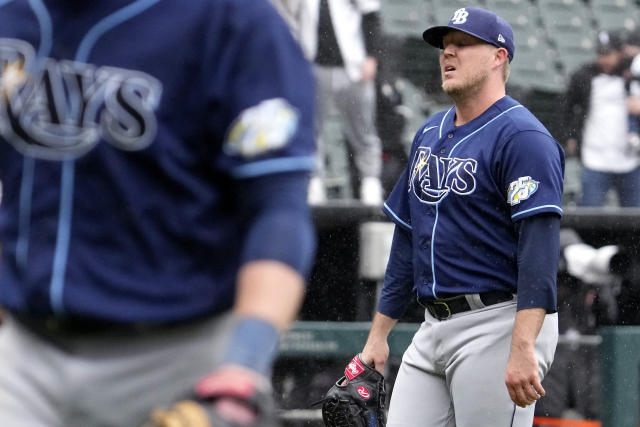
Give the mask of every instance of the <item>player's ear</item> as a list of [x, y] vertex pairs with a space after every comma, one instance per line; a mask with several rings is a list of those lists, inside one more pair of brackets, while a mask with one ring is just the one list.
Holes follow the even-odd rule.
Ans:
[[503, 48], [500, 47], [495, 50], [495, 58], [498, 63], [497, 65], [502, 66], [504, 63], [509, 61], [507, 49]]

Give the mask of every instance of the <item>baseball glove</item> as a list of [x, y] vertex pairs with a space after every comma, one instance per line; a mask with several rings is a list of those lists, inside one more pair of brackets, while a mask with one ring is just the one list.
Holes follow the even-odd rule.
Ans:
[[384, 427], [386, 423], [385, 403], [386, 399], [386, 389], [383, 375], [363, 362], [358, 353], [345, 368], [345, 376], [341, 377], [327, 393], [323, 400], [322, 413], [324, 424], [328, 427]]
[[194, 396], [190, 399], [179, 401], [169, 408], [161, 408], [153, 411], [149, 420], [143, 427], [280, 427], [275, 402], [272, 395], [270, 386], [238, 373], [232, 369], [213, 374], [200, 381], [196, 387]]

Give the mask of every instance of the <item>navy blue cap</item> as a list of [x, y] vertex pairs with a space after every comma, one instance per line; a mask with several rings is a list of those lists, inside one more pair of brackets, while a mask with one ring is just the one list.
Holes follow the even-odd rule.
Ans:
[[443, 38], [445, 34], [452, 30], [458, 30], [464, 32], [495, 46], [507, 49], [507, 51], [510, 63], [513, 58], [515, 49], [513, 31], [509, 23], [491, 11], [476, 7], [465, 7], [455, 11], [447, 26], [436, 26], [428, 28], [423, 34], [423, 39], [430, 44], [441, 49], [443, 48]]

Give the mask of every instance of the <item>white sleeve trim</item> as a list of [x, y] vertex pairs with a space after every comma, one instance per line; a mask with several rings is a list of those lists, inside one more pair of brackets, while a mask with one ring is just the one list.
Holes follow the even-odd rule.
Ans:
[[393, 221], [409, 230], [412, 230], [412, 226], [406, 222], [401, 219], [400, 218], [387, 204], [386, 201], [383, 206], [383, 210], [390, 216]]
[[544, 205], [528, 209], [517, 213], [512, 215], [511, 218], [513, 219], [524, 214], [534, 211], [545, 209], [550, 209], [556, 211], [557, 211], [561, 216], [563, 212], [562, 208], [556, 205]]

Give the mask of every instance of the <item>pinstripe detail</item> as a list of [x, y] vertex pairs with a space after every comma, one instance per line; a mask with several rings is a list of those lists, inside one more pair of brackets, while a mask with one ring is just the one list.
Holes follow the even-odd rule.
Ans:
[[[53, 264], [53, 269], [50, 287], [50, 303], [55, 312], [64, 312], [64, 294], [65, 278], [71, 235], [75, 169], [75, 160], [66, 160], [62, 164], [61, 190], [57, 236]], [[75, 56], [75, 61], [86, 63], [92, 50], [99, 38], [118, 25], [140, 14], [160, 0], [139, 0], [126, 6], [107, 16], [90, 29], [81, 41]]]
[[441, 138], [442, 136], [442, 130], [445, 120], [448, 115], [453, 109], [453, 107], [452, 106], [445, 114], [442, 119], [439, 128], [439, 132], [438, 137]]
[[161, 0], [139, 0], [109, 15], [100, 21], [93, 27], [89, 30], [81, 42], [75, 57], [76, 61], [83, 62], [87, 61], [91, 50], [100, 37], [118, 25], [138, 15]]
[[513, 427], [513, 423], [515, 419], [516, 406], [514, 402], [513, 406], [513, 410], [510, 424], [510, 427]]
[[40, 38], [40, 45], [37, 52], [37, 56], [40, 62], [49, 55], [51, 51], [53, 40], [53, 29], [50, 14], [41, 0], [29, 0], [29, 4], [35, 15], [39, 25], [41, 37]]
[[[441, 202], [447, 198], [448, 194], [446, 194], [442, 199], [437, 202], [435, 207], [436, 211], [431, 239], [431, 252], [430, 256], [431, 260], [432, 278], [432, 292], [435, 298], [436, 294], [436, 289], [435, 258], [434, 247], [435, 247], [436, 227], [438, 222], [439, 208]], [[518, 104], [502, 112], [474, 131], [460, 140], [449, 152], [448, 157], [451, 157], [458, 146], [463, 142], [467, 140], [474, 135], [505, 114], [516, 108], [524, 108], [522, 105]], [[440, 126], [439, 136], [442, 137], [442, 127], [444, 123], [444, 119], [453, 108], [452, 108], [444, 116]]]
[[436, 288], [436, 284], [435, 263], [435, 255], [434, 251], [435, 243], [435, 238], [436, 226], [438, 221], [439, 213], [439, 201], [436, 205], [436, 213], [432, 230], [430, 250], [431, 265], [432, 275], [432, 293], [437, 299]]
[[409, 230], [412, 230], [412, 226], [404, 221], [396, 214], [391, 209], [387, 204], [386, 201], [383, 205], [383, 210], [393, 217], [394, 219]]
[[59, 218], [56, 243], [54, 255], [53, 268], [50, 286], [50, 303], [55, 312], [64, 312], [63, 299], [64, 279], [67, 263], [71, 230], [71, 224], [73, 209], [73, 201], [75, 166], [75, 162], [71, 160], [63, 161], [62, 168], [60, 205], [59, 210]]

